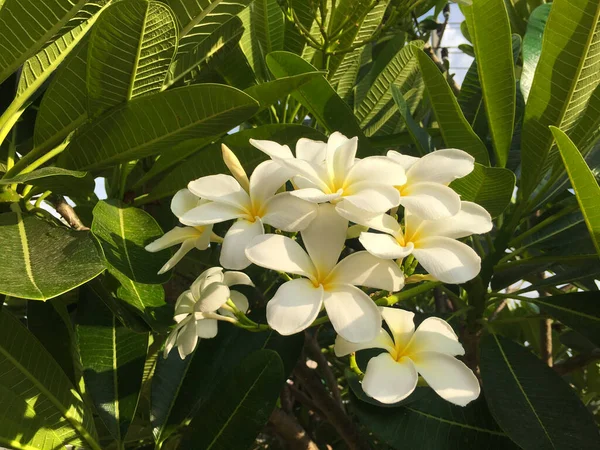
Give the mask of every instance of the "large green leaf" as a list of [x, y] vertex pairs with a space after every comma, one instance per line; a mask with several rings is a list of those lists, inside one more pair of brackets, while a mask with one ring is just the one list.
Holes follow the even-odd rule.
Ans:
[[21, 174], [11, 178], [5, 178], [0, 180], [0, 185], [21, 184], [27, 184], [38, 187], [44, 191], [48, 190], [59, 193], [79, 193], [93, 191], [94, 187], [94, 182], [92, 178], [87, 176], [86, 172], [75, 171], [54, 167], [45, 167], [27, 173]]
[[482, 339], [480, 364], [483, 388], [489, 408], [497, 422], [513, 441], [526, 450], [565, 449], [593, 449], [600, 447], [600, 436], [593, 417], [567, 383], [555, 372], [536, 357], [527, 349], [507, 339], [494, 335], [489, 335]]
[[504, 167], [507, 161], [513, 133], [515, 116], [516, 86], [512, 47], [510, 26], [505, 4], [503, 0], [480, 0], [469, 6], [460, 7], [465, 15], [476, 54], [477, 65], [489, 127], [496, 158], [496, 165]]
[[169, 66], [176, 50], [178, 37], [175, 19], [169, 7], [157, 1], [135, 0], [114, 3], [104, 12], [95, 25], [90, 37], [87, 59], [87, 86], [89, 101], [89, 113], [92, 117], [107, 109], [136, 97], [146, 95], [160, 90], [165, 80]]
[[[448, 450], [452, 449], [479, 448], [504, 450], [517, 448], [496, 424], [487, 407], [483, 398], [479, 398], [465, 407], [461, 407], [450, 404], [433, 393], [429, 393], [408, 405], [391, 408], [384, 408], [366, 403], [352, 397], [352, 409], [362, 423], [387, 444], [396, 449]], [[435, 432], [423, 432], [423, 430], [435, 430]]]
[[78, 303], [76, 332], [79, 345], [86, 391], [90, 396], [102, 421], [113, 438], [121, 445], [137, 409], [148, 344], [148, 334], [134, 332], [124, 327], [104, 304], [89, 297], [82, 297]]
[[583, 155], [587, 155], [600, 136], [600, 85], [598, 85], [592, 94], [588, 102], [585, 112], [581, 117], [575, 126], [569, 134], [570, 138]]
[[259, 104], [261, 108], [266, 108], [273, 104], [278, 100], [293, 92], [300, 87], [310, 81], [318, 77], [324, 75], [320, 72], [309, 72], [301, 74], [282, 78], [268, 82], [255, 85], [244, 90], [244, 92], [254, 98]]
[[557, 143], [563, 162], [568, 174], [591, 237], [599, 257], [600, 255], [600, 187], [594, 175], [589, 168], [578, 149], [564, 132], [557, 128], [551, 126], [551, 130]]
[[426, 88], [442, 134], [445, 144], [449, 147], [462, 149], [473, 156], [479, 164], [489, 165], [488, 150], [466, 120], [450, 87], [441, 72], [428, 55], [419, 50], [417, 56]]
[[533, 81], [535, 72], [542, 50], [542, 42], [544, 31], [552, 3], [547, 3], [539, 6], [532, 12], [527, 23], [527, 29], [523, 39], [523, 67], [520, 78], [520, 87], [525, 101], [527, 101]]
[[1, 308], [0, 313], [0, 367], [3, 368], [0, 375], [0, 442], [4, 445], [23, 450], [53, 450], [62, 447], [66, 444], [100, 450], [92, 414], [58, 364], [28, 330], [8, 312], [7, 308]]
[[221, 143], [228, 145], [235, 153], [245, 168], [246, 172], [250, 174], [257, 164], [267, 159], [266, 155], [249, 144], [249, 139], [273, 140], [281, 144], [293, 147], [298, 140], [303, 137], [315, 140], [326, 140], [325, 136], [315, 129], [295, 124], [269, 124], [259, 127], [240, 131], [225, 137], [219, 142], [209, 145], [180, 163], [157, 184], [145, 201], [150, 201], [170, 196], [186, 186], [192, 180], [208, 175], [222, 173], [229, 171], [222, 160]]
[[169, 257], [170, 253], [167, 249], [156, 253], [147, 252], [144, 247], [163, 235], [163, 231], [151, 215], [140, 209], [125, 205], [116, 200], [99, 201], [93, 211], [92, 233], [97, 237], [103, 250], [108, 266], [113, 268], [135, 282], [157, 284], [165, 282], [168, 278], [168, 274], [162, 275], [156, 274]]
[[5, 0], [0, 10], [0, 49], [0, 84], [29, 58], [42, 49], [47, 42], [85, 5], [86, 0], [47, 0], [42, 4], [37, 0]]
[[[284, 50], [293, 53], [301, 55], [306, 46], [306, 40], [297, 29], [295, 23], [286, 19], [284, 37]], [[297, 17], [298, 21], [305, 29], [310, 30], [315, 19], [311, 3], [303, 0], [290, 0], [288, 3], [288, 13]]]
[[35, 216], [25, 215], [20, 212], [0, 214], [0, 248], [4, 249], [4, 260], [0, 268], [0, 292], [7, 295], [34, 300], [47, 300], [75, 288], [100, 274], [104, 268], [93, 241], [89, 233], [70, 230], [61, 226], [57, 226]]
[[450, 186], [460, 195], [462, 200], [475, 202], [482, 206], [494, 217], [500, 215], [508, 205], [511, 200], [516, 180], [515, 176], [509, 169], [486, 167], [476, 163], [474, 170], [468, 175], [452, 182]]
[[279, 393], [285, 382], [285, 376], [282, 362], [277, 353], [271, 350], [261, 350], [250, 355], [243, 361], [239, 368], [221, 381], [211, 396], [189, 424], [189, 430], [184, 436], [181, 447], [188, 448], [216, 449], [229, 450], [235, 448], [247, 448], [252, 444], [268, 420], [275, 406]]
[[165, 151], [184, 140], [211, 136], [228, 131], [254, 114], [258, 109], [258, 105], [251, 97], [236, 89], [221, 85], [206, 84], [169, 90], [149, 97], [140, 97], [102, 115], [73, 140], [65, 152], [66, 164], [73, 168], [98, 168], [119, 162], [133, 160]]
[[[368, 142], [348, 105], [342, 100], [324, 77], [320, 77], [313, 80], [299, 88], [293, 95], [295, 99], [304, 105], [314, 116], [318, 122], [330, 132], [339, 131], [349, 136], [358, 136], [360, 142], [363, 149], [368, 146]], [[286, 52], [273, 52], [267, 56], [267, 65], [276, 78], [281, 78], [316, 71], [315, 67], [299, 56]]]
[[413, 118], [409, 107], [400, 89], [394, 85], [392, 87], [392, 95], [395, 102], [404, 122], [406, 123], [407, 129], [413, 141], [417, 148], [420, 155], [424, 155], [433, 150], [430, 136], [428, 134]]
[[523, 129], [521, 158], [522, 164], [522, 186], [525, 199], [534, 191], [547, 168], [551, 165], [554, 158], [548, 158], [554, 139], [548, 126], [555, 126], [568, 133], [583, 113], [587, 102], [600, 81], [597, 75], [600, 71], [600, 3], [586, 0], [555, 0], [552, 5], [544, 34], [542, 50], [526, 107]]

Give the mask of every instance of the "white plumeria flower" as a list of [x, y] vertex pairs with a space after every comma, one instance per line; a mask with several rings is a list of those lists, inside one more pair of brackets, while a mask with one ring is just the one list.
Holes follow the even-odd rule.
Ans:
[[460, 210], [461, 203], [460, 196], [448, 186], [453, 180], [466, 176], [474, 170], [474, 158], [466, 152], [456, 149], [443, 149], [428, 154], [420, 158], [404, 155], [392, 150], [388, 151], [387, 156], [394, 161], [402, 165], [406, 172], [406, 182], [396, 186], [401, 195], [400, 204], [414, 214], [426, 220], [436, 220], [453, 216]]
[[[321, 158], [316, 157], [311, 160], [293, 157], [289, 148], [272, 141], [250, 140], [251, 144], [264, 152], [284, 167], [295, 173], [294, 181], [299, 189], [291, 192], [292, 195], [315, 203], [329, 202], [340, 205], [351, 204], [343, 207], [349, 209], [353, 207], [368, 215], [373, 215], [382, 213], [398, 205], [400, 200], [399, 192], [392, 186], [403, 185], [406, 181], [405, 171], [401, 165], [384, 156], [372, 156], [360, 160], [356, 159], [358, 141], [356, 137], [349, 139], [337, 131], [330, 136], [326, 145], [326, 157], [323, 163], [316, 162]], [[324, 143], [311, 141], [315, 154], [321, 154]], [[302, 149], [309, 146], [307, 138], [302, 145]]]
[[362, 286], [394, 291], [400, 290], [404, 283], [403, 274], [395, 263], [377, 258], [366, 252], [356, 252], [337, 263], [346, 239], [347, 221], [337, 214], [333, 205], [321, 204], [318, 210], [318, 216], [301, 234], [307, 252], [293, 239], [279, 235], [267, 235], [256, 237], [246, 251], [248, 257], [253, 263], [266, 268], [303, 276], [284, 283], [267, 305], [267, 320], [270, 326], [283, 335], [290, 335], [306, 329], [315, 319], [324, 305], [333, 326], [338, 333], [351, 342], [361, 342], [371, 340], [376, 336], [381, 325], [381, 318], [378, 308], [371, 298], [356, 286]]
[[244, 269], [251, 264], [245, 254], [245, 249], [253, 238], [264, 233], [263, 223], [279, 229], [292, 232], [304, 229], [316, 215], [316, 208], [314, 204], [293, 196], [286, 192], [275, 193], [289, 179], [291, 174], [272, 161], [265, 161], [257, 166], [248, 181], [243, 179], [238, 169], [234, 173], [236, 178], [223, 174], [206, 176], [189, 183], [187, 188], [198, 197], [211, 201], [188, 211], [181, 219], [182, 223], [195, 226], [212, 224], [237, 219], [224, 237], [220, 258], [221, 266], [230, 269]]
[[199, 337], [206, 339], [215, 337], [217, 333], [217, 321], [236, 322], [235, 316], [231, 310], [226, 304], [228, 300], [232, 301], [237, 309], [245, 313], [248, 309], [249, 304], [247, 299], [242, 293], [228, 289], [234, 285], [254, 285], [248, 276], [241, 272], [223, 272], [222, 267], [215, 267], [206, 270], [195, 280], [190, 289], [182, 293], [178, 299], [175, 308], [174, 320], [178, 323], [165, 342], [164, 356], [165, 358], [176, 344], [182, 360], [196, 348]]
[[456, 405], [463, 406], [476, 399], [480, 393], [479, 382], [471, 370], [454, 356], [464, 355], [464, 350], [452, 328], [443, 320], [433, 317], [425, 319], [415, 331], [412, 312], [391, 308], [381, 308], [381, 313], [393, 336], [382, 328], [376, 338], [370, 342], [359, 344], [350, 343], [341, 336], [337, 336], [334, 349], [337, 356], [343, 356], [363, 349], [380, 348], [387, 351], [369, 360], [362, 384], [364, 392], [371, 397], [385, 404], [393, 404], [406, 398], [415, 390], [419, 373], [432, 389], [442, 398]]
[[[201, 250], [205, 250], [209, 247], [212, 233], [212, 225], [198, 226], [175, 227], [158, 239], [147, 245], [145, 249], [150, 252], [157, 252], [172, 246], [182, 244], [178, 250], [165, 264], [158, 272], [159, 275], [164, 273], [171, 269], [190, 251], [194, 248]], [[189, 211], [207, 201], [201, 200], [187, 189], [182, 189], [175, 194], [171, 203], [171, 210], [179, 219]]]
[[474, 250], [457, 239], [474, 234], [486, 233], [492, 229], [492, 222], [489, 213], [481, 206], [471, 202], [463, 201], [459, 212], [455, 216], [445, 219], [434, 221], [423, 220], [406, 209], [404, 231], [396, 219], [388, 215], [382, 215], [366, 220], [361, 216], [349, 211], [341, 211], [342, 215], [352, 221], [387, 234], [368, 232], [361, 233], [359, 240], [368, 252], [380, 258], [389, 259], [400, 259], [412, 254], [427, 272], [441, 282], [459, 284], [471, 280], [480, 272], [481, 259]]

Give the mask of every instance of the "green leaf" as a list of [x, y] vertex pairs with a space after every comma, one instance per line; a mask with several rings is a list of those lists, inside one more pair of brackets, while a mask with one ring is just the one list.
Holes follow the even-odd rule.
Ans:
[[542, 50], [542, 42], [544, 31], [552, 3], [547, 3], [539, 6], [532, 12], [527, 23], [527, 29], [523, 41], [523, 67], [520, 79], [520, 85], [525, 101], [527, 101], [533, 82], [535, 72]]
[[[292, 96], [306, 107], [314, 116], [318, 122], [331, 132], [339, 131], [349, 136], [358, 136], [360, 142], [363, 149], [363, 155], [368, 142], [355, 118], [353, 113], [349, 106], [342, 100], [324, 77], [318, 77], [298, 89]], [[281, 78], [316, 71], [315, 67], [298, 56], [287, 52], [273, 52], [266, 57], [267, 66], [276, 78]]]
[[417, 56], [427, 91], [445, 143], [448, 147], [461, 149], [472, 155], [479, 164], [489, 165], [488, 150], [466, 120], [450, 87], [435, 63], [424, 52], [418, 51]]
[[87, 64], [87, 88], [89, 100], [89, 115], [92, 117], [107, 109], [136, 97], [143, 96], [160, 90], [165, 80], [169, 66], [176, 50], [178, 38], [176, 21], [169, 7], [157, 1], [129, 0], [124, 2], [117, 2], [110, 6], [98, 20], [90, 36]]
[[515, 185], [516, 180], [515, 176], [510, 170], [502, 168], [494, 168], [486, 167], [476, 163], [475, 168], [470, 174], [451, 183], [450, 187], [458, 193], [463, 201], [471, 201], [477, 203], [482, 206], [494, 217], [500, 215], [510, 203]]
[[581, 210], [594, 245], [600, 257], [600, 187], [594, 175], [591, 171], [577, 148], [565, 133], [555, 127], [551, 127], [552, 134], [556, 140], [563, 162], [576, 195]]
[[461, 9], [465, 15], [476, 54], [477, 65], [489, 127], [496, 158], [496, 164], [502, 167], [506, 166], [514, 128], [516, 95], [516, 86], [510, 25], [506, 7], [503, 0], [480, 0], [469, 6], [462, 6]]
[[278, 100], [293, 92], [310, 81], [324, 74], [320, 72], [309, 72], [301, 74], [282, 78], [272, 81], [255, 85], [244, 90], [244, 92], [254, 98], [259, 104], [262, 109], [266, 108], [273, 104]]
[[84, 297], [78, 302], [76, 332], [83, 366], [86, 391], [92, 399], [99, 415], [112, 437], [121, 445], [137, 409], [148, 344], [148, 334], [136, 333], [122, 326], [106, 306], [88, 297]]
[[95, 450], [100, 450], [92, 414], [58, 364], [27, 329], [3, 307], [0, 311], [0, 365], [3, 369], [0, 379], [0, 403], [2, 407], [0, 426], [0, 442], [4, 445], [23, 450], [52, 450], [63, 447], [67, 443], [74, 446], [91, 448]]
[[[363, 402], [353, 397], [351, 406], [361, 423], [371, 430], [376, 436], [395, 449], [418, 449], [443, 450], [473, 448], [479, 448], [504, 450], [517, 448], [496, 424], [487, 407], [483, 398], [479, 398], [465, 407], [455, 406], [442, 399], [432, 392], [428, 392], [425, 396], [407, 405], [393, 408], [384, 408]], [[436, 430], [433, 432], [423, 432], [423, 430]]]
[[525, 112], [523, 129], [521, 158], [522, 164], [522, 188], [526, 199], [536, 189], [546, 169], [552, 165], [556, 152], [550, 152], [554, 141], [552, 133], [548, 127], [555, 126], [567, 133], [571, 130], [584, 111], [588, 100], [600, 82], [600, 78], [592, 75], [600, 72], [600, 3], [583, 0], [554, 0], [545, 29], [541, 55], [536, 70]]
[[87, 176], [86, 172], [75, 171], [54, 167], [45, 167], [33, 171], [10, 178], [5, 178], [0, 180], [0, 185], [21, 184], [27, 184], [38, 187], [44, 191], [49, 190], [59, 193], [67, 193], [72, 192], [80, 194], [83, 192], [90, 192], [94, 190], [94, 182], [92, 178]]
[[158, 284], [163, 283], [169, 278], [168, 274], [156, 275], [170, 255], [169, 249], [154, 253], [147, 252], [144, 247], [163, 235], [163, 231], [153, 217], [143, 210], [131, 206], [127, 206], [116, 200], [99, 201], [93, 211], [92, 233], [98, 238], [108, 265], [135, 282], [151, 284]]
[[282, 361], [273, 350], [261, 350], [248, 356], [237, 370], [221, 381], [211, 396], [189, 424], [189, 431], [185, 434], [181, 445], [185, 448], [220, 449], [249, 448], [268, 420], [274, 408], [285, 379]]
[[145, 202], [162, 198], [175, 194], [178, 190], [186, 187], [189, 181], [208, 175], [222, 173], [229, 171], [222, 160], [221, 143], [228, 145], [236, 154], [247, 173], [251, 173], [254, 168], [261, 162], [267, 159], [266, 155], [249, 144], [249, 139], [273, 140], [283, 145], [294, 146], [299, 139], [303, 137], [315, 140], [326, 140], [325, 136], [315, 129], [295, 124], [268, 124], [256, 128], [244, 130], [227, 136], [220, 141], [204, 148], [180, 163], [157, 184], [147, 198], [143, 199]]
[[592, 94], [588, 102], [585, 112], [581, 117], [575, 126], [569, 134], [570, 138], [578, 149], [581, 149], [582, 155], [587, 155], [591, 150], [593, 146], [598, 140], [600, 136], [600, 85], [598, 85]]
[[42, 49], [47, 42], [85, 5], [86, 0], [46, 0], [42, 6], [38, 0], [5, 0], [0, 10], [0, 21], [2, 31], [0, 35], [0, 74], [0, 84], [30, 57]]
[[[297, 29], [295, 24], [291, 21], [286, 19], [284, 35], [284, 50], [297, 54], [302, 55], [306, 45], [306, 40]], [[299, 23], [304, 26], [307, 30], [311, 29], [315, 19], [312, 8], [310, 3], [303, 0], [290, 0], [288, 3], [288, 11], [293, 11], [298, 20]]]
[[421, 156], [426, 154], [433, 150], [432, 145], [431, 138], [425, 130], [413, 119], [412, 114], [406, 101], [400, 89], [396, 86], [392, 84], [392, 96], [405, 123], [408, 131]]
[[186, 140], [211, 136], [228, 131], [254, 114], [258, 109], [258, 105], [251, 97], [236, 89], [221, 85], [206, 84], [186, 87], [170, 90], [151, 96], [140, 97], [110, 111], [103, 115], [93, 122], [73, 140], [63, 155], [69, 168], [86, 169], [103, 167], [120, 162], [137, 159], [166, 151], [178, 143]]
[[498, 423], [511, 439], [524, 449], [540, 450], [569, 448], [591, 449], [600, 447], [600, 437], [593, 417], [567, 383], [555, 372], [536, 357], [527, 349], [507, 339], [494, 335], [490, 335], [483, 338], [481, 346], [481, 360], [480, 364], [483, 388], [490, 411]]
[[4, 260], [0, 268], [0, 292], [7, 295], [28, 299], [45, 301], [77, 287], [94, 278], [104, 270], [103, 264], [89, 233], [70, 230], [61, 226], [57, 226], [35, 216], [23, 215], [19, 212], [0, 214], [0, 248], [4, 249]]

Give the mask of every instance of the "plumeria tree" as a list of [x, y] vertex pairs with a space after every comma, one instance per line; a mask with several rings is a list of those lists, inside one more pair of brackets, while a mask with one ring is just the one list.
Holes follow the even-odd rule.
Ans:
[[[600, 188], [598, 184], [600, 127], [600, 3], [596, 0], [236, 0], [0, 0], [0, 341], [0, 446], [18, 449], [381, 449], [600, 449]], [[475, 58], [461, 83], [456, 83], [443, 36], [453, 17], [463, 17], [460, 51]]]

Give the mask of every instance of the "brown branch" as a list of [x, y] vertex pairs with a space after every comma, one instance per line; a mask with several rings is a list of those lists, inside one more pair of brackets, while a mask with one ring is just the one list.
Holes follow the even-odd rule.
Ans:
[[584, 367], [590, 363], [596, 360], [600, 359], [600, 349], [596, 348], [589, 353], [577, 355], [570, 358], [562, 362], [556, 364], [552, 367], [559, 375], [564, 375], [577, 370]]
[[90, 229], [83, 224], [74, 210], [66, 201], [62, 195], [52, 195], [49, 199], [52, 203], [55, 209], [60, 216], [68, 223], [70, 227], [78, 231], [85, 231]]
[[323, 354], [315, 336], [307, 331], [305, 333], [305, 347], [310, 357], [316, 361], [321, 374], [324, 378], [329, 389], [334, 398], [343, 409], [343, 405], [336, 377], [333, 373], [326, 358]]
[[278, 408], [276, 408], [271, 415], [269, 421], [274, 427], [276, 431], [284, 440], [288, 449], [293, 450], [319, 450], [317, 445], [312, 440], [302, 426], [298, 422], [295, 417]]
[[319, 408], [311, 398], [297, 387], [298, 386], [292, 385], [288, 385], [290, 391], [295, 399], [300, 403], [301, 403], [309, 409], [322, 414]]
[[500, 303], [491, 315], [490, 314], [489, 321], [491, 321], [495, 320], [500, 312], [506, 307], [508, 299], [505, 299], [500, 302]]
[[545, 319], [541, 319], [540, 328], [540, 342], [541, 358], [549, 367], [553, 367], [552, 334], [552, 319], [548, 318], [543, 318]]

